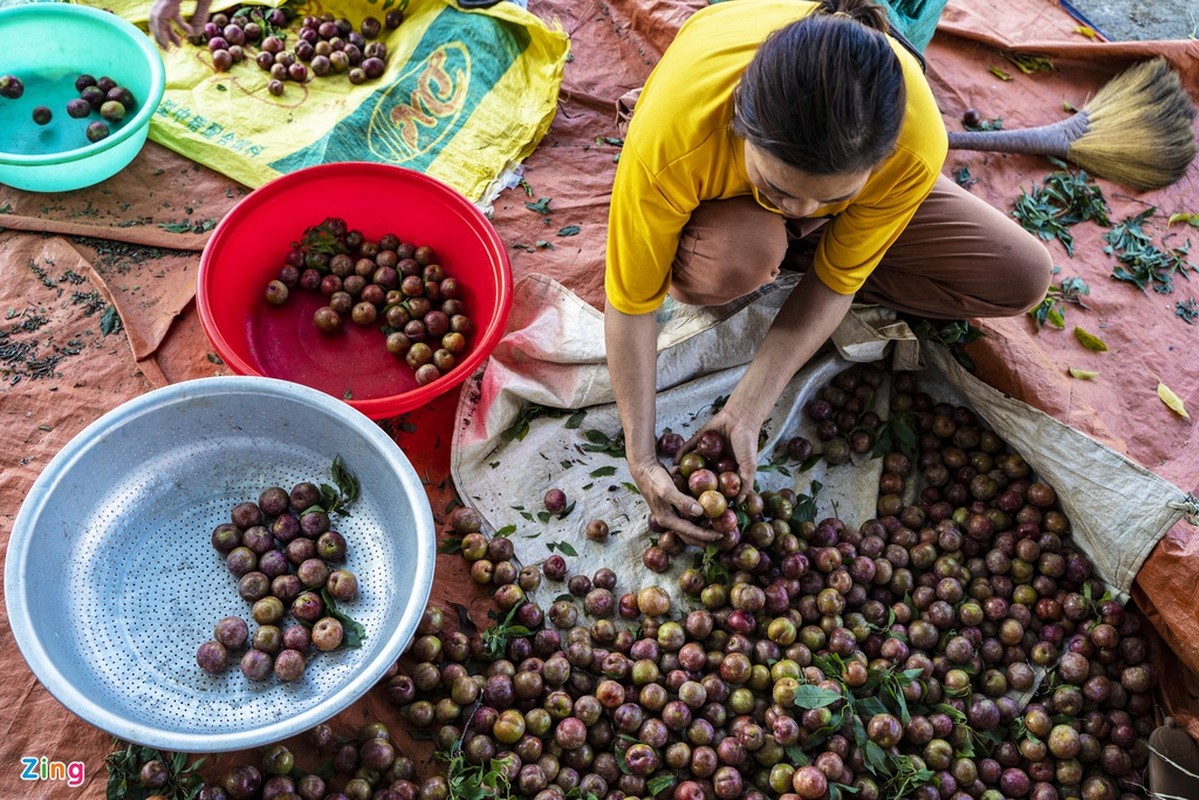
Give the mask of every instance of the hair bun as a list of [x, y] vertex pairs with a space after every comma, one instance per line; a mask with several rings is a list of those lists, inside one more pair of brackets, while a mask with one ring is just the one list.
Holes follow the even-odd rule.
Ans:
[[885, 33], [889, 31], [890, 26], [886, 9], [872, 0], [821, 0], [815, 13], [828, 15], [836, 17], [846, 17], [867, 27]]

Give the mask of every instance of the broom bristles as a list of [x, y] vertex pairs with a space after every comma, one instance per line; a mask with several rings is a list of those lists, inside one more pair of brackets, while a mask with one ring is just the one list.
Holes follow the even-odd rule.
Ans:
[[1177, 74], [1162, 56], [1132, 66], [1108, 82], [1084, 108], [1089, 124], [1085, 133], [1069, 145], [1067, 158], [1090, 172], [1141, 190], [1159, 188], [1173, 183], [1185, 174], [1197, 153], [1193, 124], [1196, 112]]

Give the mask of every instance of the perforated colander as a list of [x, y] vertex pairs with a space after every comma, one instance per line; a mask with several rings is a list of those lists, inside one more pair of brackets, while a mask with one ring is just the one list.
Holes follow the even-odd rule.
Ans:
[[[69, 710], [106, 732], [137, 743], [182, 752], [234, 751], [280, 740], [329, 719], [371, 689], [411, 640], [431, 588], [435, 551], [433, 523], [425, 491], [411, 464], [393, 441], [363, 414], [317, 390], [269, 378], [221, 377], [184, 382], [145, 394], [107, 413], [76, 436], [42, 471], [17, 515], [6, 560], [5, 596], [14, 638], [34, 674]], [[221, 617], [235, 614], [252, 623], [249, 604], [237, 595], [237, 581], [211, 543], [211, 532], [239, 501], [256, 500], [262, 489], [305, 481], [333, 483], [329, 470], [336, 455], [358, 479], [361, 493], [347, 517], [333, 516], [334, 525], [347, 539], [347, 567], [359, 577], [360, 597], [338, 607], [366, 630], [361, 648], [313, 654], [301, 680], [251, 682], [241, 673], [234, 655], [226, 673], [212, 677], [198, 668], [194, 655]]]

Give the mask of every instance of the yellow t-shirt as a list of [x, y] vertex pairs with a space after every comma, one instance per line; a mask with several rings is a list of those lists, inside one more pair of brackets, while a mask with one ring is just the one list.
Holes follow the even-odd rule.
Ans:
[[[705, 7], [689, 18], [652, 72], [637, 103], [616, 172], [609, 215], [605, 285], [607, 299], [616, 309], [629, 314], [650, 313], [660, 305], [667, 291], [680, 233], [700, 201], [756, 194], [745, 172], [742, 140], [732, 134], [733, 89], [767, 34], [811, 13], [817, 4], [800, 0], [737, 0]], [[848, 295], [858, 290], [932, 190], [947, 153], [947, 138], [940, 112], [916, 58], [892, 39], [904, 73], [907, 98], [904, 119], [894, 153], [872, 173], [860, 194], [848, 201], [819, 209], [812, 216], [836, 215], [824, 228], [814, 259], [815, 273], [831, 290]]]

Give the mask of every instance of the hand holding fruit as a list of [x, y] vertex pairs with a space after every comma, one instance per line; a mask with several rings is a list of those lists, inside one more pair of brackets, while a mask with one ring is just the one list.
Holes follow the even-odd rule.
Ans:
[[651, 517], [659, 526], [676, 532], [688, 543], [700, 546], [719, 538], [720, 534], [710, 529], [705, 529], [685, 518], [700, 518], [702, 509], [697, 501], [679, 490], [670, 474], [661, 464], [655, 460], [647, 464], [629, 463], [631, 474], [650, 510]]
[[705, 458], [715, 462], [725, 450], [730, 451], [737, 466], [737, 473], [741, 480], [741, 490], [735, 498], [739, 502], [752, 490], [758, 458], [758, 433], [761, 427], [749, 424], [728, 410], [727, 403], [702, 429], [683, 445], [675, 459], [677, 463], [687, 453], [695, 451]]
[[180, 44], [182, 39], [176, 27], [189, 36], [201, 32], [209, 17], [208, 10], [212, 0], [197, 0], [195, 10], [189, 22], [184, 19], [181, 7], [181, 0], [154, 0], [150, 13], [148, 27], [160, 47], [165, 48]]

